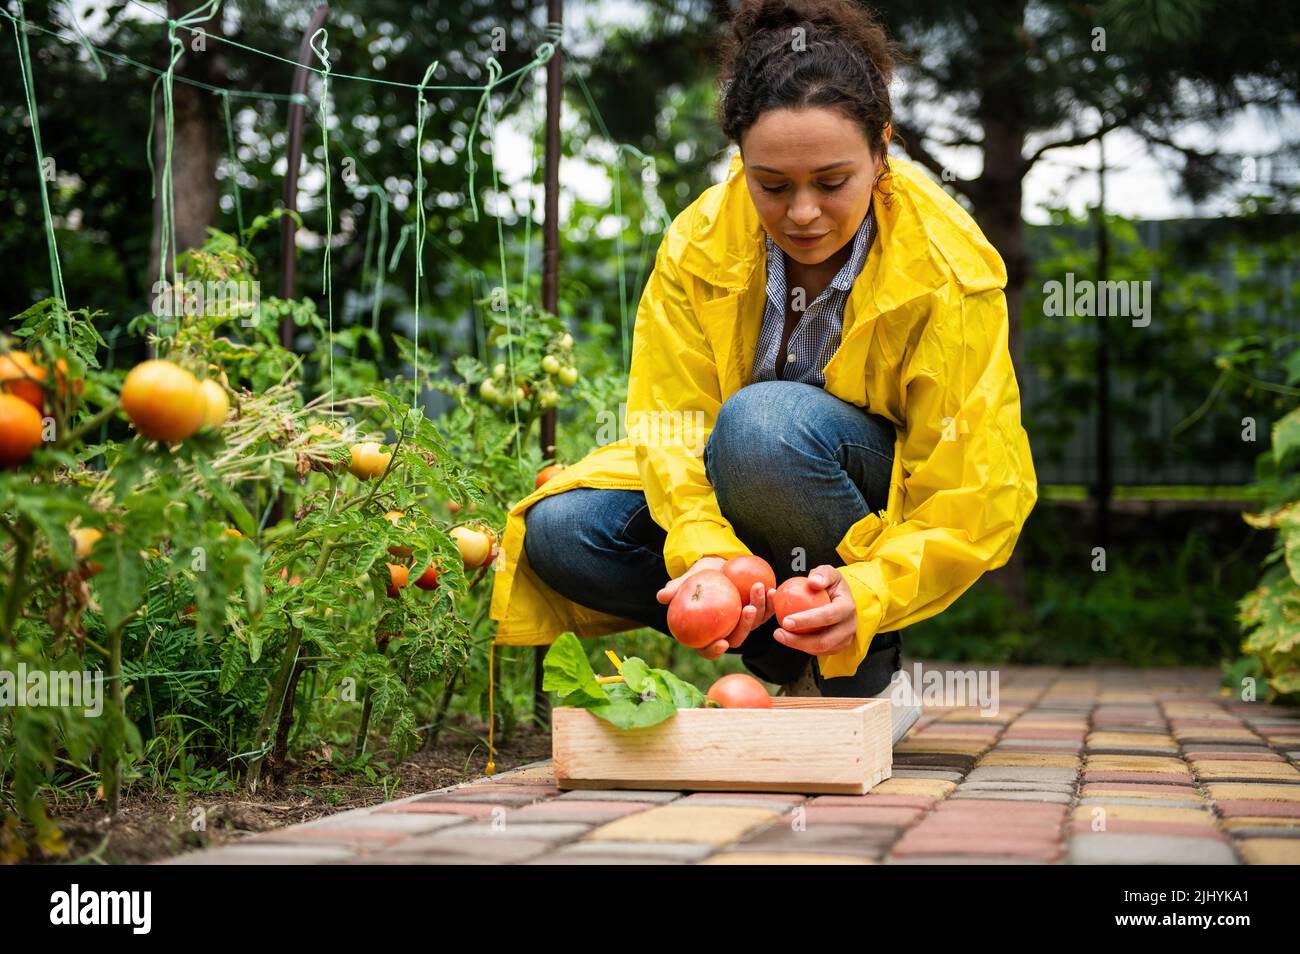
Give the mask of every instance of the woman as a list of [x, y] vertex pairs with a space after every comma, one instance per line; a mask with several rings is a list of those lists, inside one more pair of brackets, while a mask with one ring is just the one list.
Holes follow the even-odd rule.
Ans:
[[1038, 493], [1010, 355], [1003, 262], [967, 213], [913, 166], [886, 158], [891, 129], [889, 43], [869, 13], [847, 0], [746, 0], [723, 46], [721, 128], [740, 147], [726, 176], [676, 217], [659, 250], [636, 316], [624, 440], [602, 446], [512, 508], [490, 609], [502, 644], [548, 644], [567, 629], [589, 637], [648, 625], [667, 634], [666, 608], [686, 575], [753, 552], [771, 563], [779, 580], [807, 574], [830, 595], [830, 605], [776, 621], [761, 583], [754, 586], [734, 633], [701, 651], [707, 659], [739, 652], [749, 671], [794, 693], [840, 696], [883, 695], [901, 661], [897, 630], [944, 610], [984, 572], [1005, 564]]

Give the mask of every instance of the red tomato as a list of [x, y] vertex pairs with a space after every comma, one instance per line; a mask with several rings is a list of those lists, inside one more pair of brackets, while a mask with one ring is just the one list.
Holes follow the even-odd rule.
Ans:
[[439, 586], [438, 579], [438, 570], [436, 566], [432, 565], [415, 581], [415, 586], [425, 590], [431, 590], [435, 589]]
[[565, 467], [559, 464], [552, 464], [545, 467], [536, 475], [535, 482], [535, 489], [540, 487], [551, 479], [559, 474]]
[[[777, 589], [773, 602], [777, 626], [792, 632], [802, 631], [789, 629], [784, 623], [786, 616], [829, 604], [830, 599], [825, 589], [814, 586], [807, 577], [794, 577], [785, 581]], [[821, 627], [803, 627], [810, 630]]]
[[742, 604], [740, 595], [733, 583], [719, 570], [706, 569], [697, 571], [682, 581], [668, 609], [667, 620], [670, 631], [676, 639], [692, 649], [701, 649], [730, 634], [740, 619]]
[[744, 673], [732, 673], [719, 678], [709, 689], [706, 699], [716, 701], [722, 708], [772, 708], [772, 699], [764, 686], [754, 677]]
[[752, 554], [729, 559], [720, 570], [734, 584], [741, 595], [742, 601], [747, 602], [752, 585], [756, 582], [763, 583], [765, 596], [769, 589], [775, 588], [777, 584], [774, 572], [768, 563], [760, 557]]

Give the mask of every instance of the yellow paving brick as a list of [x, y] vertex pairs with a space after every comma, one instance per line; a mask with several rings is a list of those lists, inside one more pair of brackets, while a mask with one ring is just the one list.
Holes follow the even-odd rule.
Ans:
[[1215, 816], [1207, 809], [1138, 806], [1123, 804], [1090, 804], [1077, 806], [1073, 814], [1073, 819], [1093, 819], [1097, 809], [1104, 809], [1107, 819], [1122, 821], [1154, 821], [1197, 823], [1211, 826], [1215, 825]]
[[878, 784], [871, 789], [871, 794], [906, 795], [912, 795], [936, 798], [944, 798], [956, 787], [956, 783], [940, 779], [890, 778]]
[[1081, 764], [1077, 757], [1066, 755], [1053, 755], [1037, 753], [1023, 753], [1000, 751], [986, 755], [976, 763], [976, 767], [986, 767], [999, 766], [1061, 768], [1079, 769]]
[[585, 836], [586, 840], [671, 841], [697, 842], [721, 845], [736, 841], [752, 829], [777, 817], [779, 813], [765, 809], [716, 806], [676, 806], [666, 805], [630, 814], [596, 828]]
[[1176, 744], [1171, 736], [1165, 734], [1153, 733], [1093, 732], [1087, 736], [1087, 744], [1091, 747], [1162, 748], [1176, 748]]
[[1300, 864], [1300, 839], [1292, 838], [1252, 838], [1238, 842], [1237, 847], [1248, 864], [1282, 865], [1291, 865]]
[[1300, 819], [1271, 816], [1243, 816], [1223, 820], [1221, 824], [1228, 829], [1264, 827], [1291, 828], [1300, 828]]
[[1083, 721], [1050, 721], [1031, 719], [1019, 720], [1013, 724], [1018, 729], [1034, 728], [1039, 729], [1080, 730], [1087, 730], [1087, 723]]
[[1215, 760], [1207, 760], [1194, 763], [1194, 768], [1198, 776], [1208, 779], [1236, 777], [1258, 777], [1262, 779], [1287, 779], [1300, 781], [1300, 771], [1288, 763], [1274, 762]]
[[1173, 731], [1174, 736], [1179, 739], [1191, 737], [1210, 739], [1237, 740], [1254, 742], [1260, 739], [1253, 731], [1242, 729], [1216, 728], [1199, 728], [1185, 727]]
[[1206, 787], [1212, 797], [1217, 801], [1222, 801], [1243, 799], [1248, 800], [1267, 800], [1293, 802], [1300, 801], [1300, 786], [1294, 785], [1251, 783], [1210, 783]]
[[747, 852], [728, 852], [712, 856], [698, 863], [705, 865], [870, 865], [878, 862], [863, 858], [845, 855], [808, 853]]
[[1149, 772], [1179, 775], [1189, 775], [1187, 765], [1180, 759], [1171, 757], [1149, 756], [1089, 755], [1087, 761], [1087, 768], [1091, 771], [1102, 771]]
[[894, 747], [894, 752], [909, 753], [947, 753], [971, 755], [977, 755], [981, 754], [992, 746], [992, 741], [982, 742], [968, 742], [939, 740], [934, 742], [927, 742], [923, 736], [910, 736]]
[[967, 706], [943, 707], [939, 705], [932, 705], [929, 700], [922, 698], [927, 712], [943, 713], [938, 716], [938, 721], [975, 721], [992, 725], [1001, 724], [1018, 714], [1010, 711], [1012, 707], [1000, 706], [998, 713], [987, 713], [976, 706]]

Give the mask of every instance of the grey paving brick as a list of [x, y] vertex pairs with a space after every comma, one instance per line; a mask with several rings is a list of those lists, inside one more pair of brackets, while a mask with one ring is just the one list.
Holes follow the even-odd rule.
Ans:
[[1200, 865], [1204, 864], [1231, 865], [1240, 863], [1228, 842], [1208, 838], [1122, 833], [1095, 834], [1091, 833], [1079, 833], [1070, 838], [1067, 849], [1067, 862], [1071, 864], [1137, 864]]
[[265, 843], [256, 845], [231, 845], [183, 855], [160, 862], [164, 864], [209, 864], [226, 865], [249, 864], [292, 865], [299, 864], [329, 864], [356, 857], [356, 853], [347, 848], [338, 846], [278, 844]]
[[621, 789], [574, 789], [565, 791], [556, 797], [562, 799], [628, 801], [641, 801], [657, 803], [668, 803], [683, 796], [683, 791], [668, 791]]
[[1073, 783], [1078, 777], [1079, 773], [1075, 769], [1044, 767], [990, 767], [974, 768], [966, 778], [970, 781], [1009, 781]]
[[966, 781], [956, 787], [953, 792], [1055, 792], [1064, 795], [1073, 795], [1075, 787], [1074, 782], [1040, 781]]
[[960, 788], [948, 796], [949, 800], [973, 799], [1003, 801], [1045, 802], [1055, 804], [1068, 805], [1073, 799], [1073, 795], [1055, 792], [1015, 791], [992, 791], [966, 790]]
[[459, 826], [431, 838], [431, 844], [440, 837], [446, 840], [458, 840], [474, 838], [486, 839], [521, 838], [554, 842], [569, 841], [580, 837], [589, 831], [594, 825], [569, 821], [559, 822], [511, 822], [508, 817], [501, 824], [495, 825], [491, 822], [475, 822]]
[[578, 841], [564, 846], [561, 850], [566, 853], [581, 854], [596, 856], [618, 856], [630, 854], [650, 855], [687, 861], [694, 861], [713, 853], [718, 847], [710, 844], [687, 842], [610, 841]]

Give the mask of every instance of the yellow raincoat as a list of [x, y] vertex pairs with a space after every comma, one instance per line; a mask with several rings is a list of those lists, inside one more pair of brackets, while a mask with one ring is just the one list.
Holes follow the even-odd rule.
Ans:
[[[897, 433], [888, 508], [852, 524], [836, 547], [857, 611], [857, 636], [843, 651], [818, 657], [823, 677], [855, 674], [875, 633], [900, 629], [943, 611], [985, 571], [1004, 565], [1037, 498], [1037, 484], [1009, 352], [1004, 263], [969, 215], [937, 185], [904, 159], [890, 158], [893, 174], [872, 197], [879, 232], [846, 304], [840, 345], [824, 369], [825, 391], [894, 422]], [[663, 558], [674, 579], [703, 555], [735, 556], [750, 552], [720, 511], [699, 452], [724, 400], [747, 384], [766, 302], [766, 251], [763, 231], [736, 154], [724, 182], [710, 187], [675, 219], [663, 240], [636, 315], [624, 438], [599, 447], [511, 507], [490, 605], [499, 644], [547, 645], [568, 629], [581, 637], [623, 632], [641, 624], [588, 609], [557, 594], [535, 575], [523, 550], [524, 513], [536, 500], [577, 487], [643, 490], [653, 518], [667, 533]], [[704, 435], [681, 442], [641, 439], [640, 420], [674, 411], [702, 412]]]

